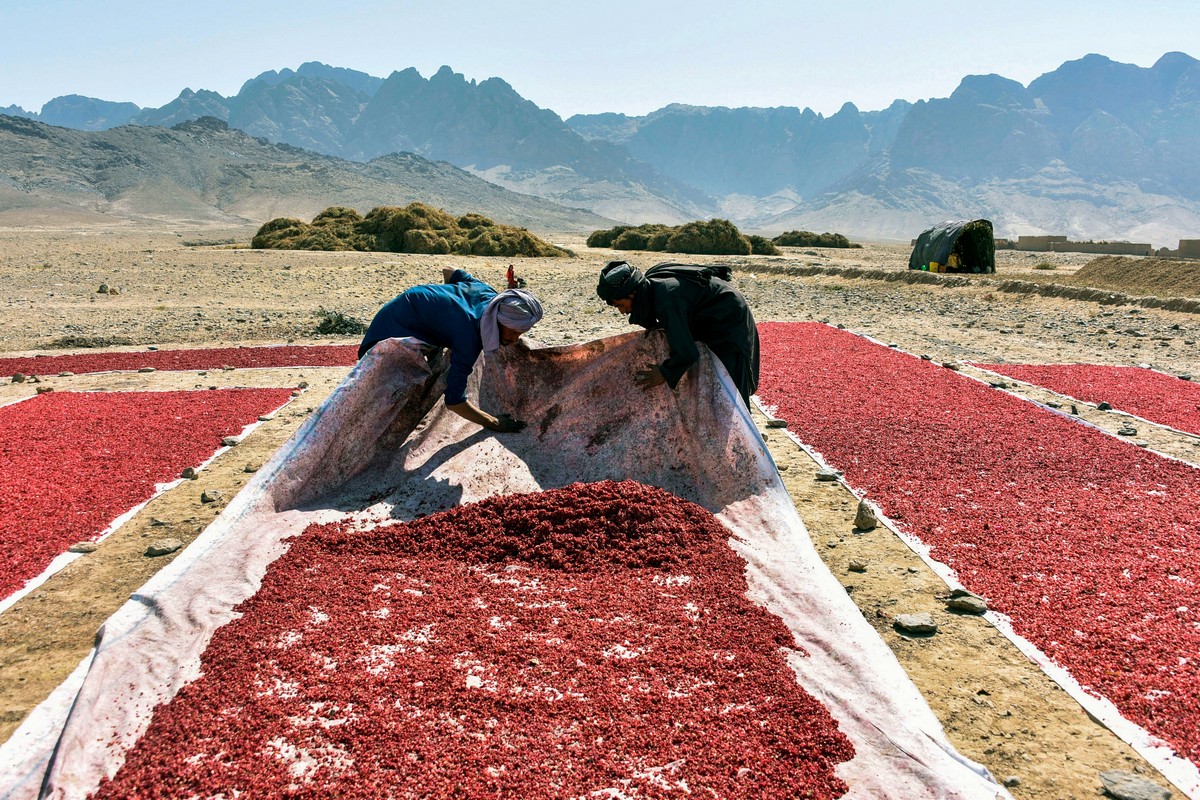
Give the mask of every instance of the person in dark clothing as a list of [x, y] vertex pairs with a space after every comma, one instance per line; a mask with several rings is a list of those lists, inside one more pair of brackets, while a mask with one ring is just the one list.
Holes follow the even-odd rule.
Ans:
[[527, 424], [504, 413], [494, 416], [471, 403], [466, 396], [467, 381], [481, 353], [495, 351], [501, 346], [515, 344], [544, 314], [537, 297], [522, 289], [512, 288], [500, 293], [462, 269], [443, 269], [444, 283], [413, 286], [384, 305], [368, 327], [358, 351], [360, 360], [376, 343], [389, 338], [411, 337], [431, 345], [450, 348], [450, 363], [444, 400], [447, 408], [464, 418], [496, 432], [512, 432], [522, 430]]
[[599, 297], [628, 316], [630, 323], [649, 329], [665, 330], [670, 350], [670, 356], [660, 364], [647, 366], [635, 376], [638, 383], [649, 388], [665, 382], [673, 389], [682, 376], [699, 358], [696, 341], [704, 343], [725, 367], [748, 409], [750, 396], [757, 390], [759, 371], [759, 340], [753, 315], [745, 298], [728, 281], [730, 274], [727, 267], [666, 263], [655, 266], [643, 273], [625, 261], [608, 262], [601, 272], [597, 290]]

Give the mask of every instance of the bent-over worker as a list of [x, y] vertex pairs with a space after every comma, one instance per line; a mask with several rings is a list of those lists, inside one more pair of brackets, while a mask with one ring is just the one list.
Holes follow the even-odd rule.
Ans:
[[467, 381], [481, 353], [492, 353], [500, 347], [514, 344], [543, 317], [542, 307], [534, 295], [522, 289], [510, 289], [500, 292], [461, 269], [445, 268], [443, 272], [444, 283], [419, 285], [406, 290], [381, 308], [368, 327], [358, 353], [360, 359], [377, 343], [387, 338], [411, 337], [431, 345], [449, 348], [450, 358], [444, 402], [449, 409], [465, 419], [497, 432], [510, 432], [522, 430], [526, 424], [503, 413], [494, 416], [471, 403], [466, 396]]
[[629, 317], [629, 322], [650, 330], [661, 329], [665, 331], [670, 349], [669, 357], [660, 364], [647, 365], [635, 376], [638, 383], [648, 388], [666, 382], [673, 390], [683, 375], [699, 358], [696, 341], [704, 343], [725, 367], [748, 409], [750, 396], [757, 390], [759, 371], [759, 342], [755, 322], [746, 299], [727, 280], [728, 268], [669, 263], [659, 264], [643, 273], [625, 261], [608, 262], [601, 272], [597, 290], [599, 297]]

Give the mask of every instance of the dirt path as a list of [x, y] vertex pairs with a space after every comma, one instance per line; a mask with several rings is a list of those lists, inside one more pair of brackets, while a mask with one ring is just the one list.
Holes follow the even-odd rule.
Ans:
[[[356, 337], [315, 337], [318, 310], [335, 310], [367, 322], [379, 305], [414, 283], [437, 281], [443, 265], [463, 266], [483, 279], [498, 282], [510, 260], [549, 310], [535, 337], [545, 345], [575, 342], [629, 330], [624, 320], [595, 299], [595, 277], [610, 251], [588, 252], [577, 237], [550, 238], [581, 253], [579, 258], [558, 260], [486, 259], [350, 253], [277, 253], [185, 247], [183, 240], [249, 236], [245, 231], [178, 235], [173, 231], [0, 231], [0, 278], [9, 289], [0, 320], [3, 356], [77, 351], [48, 349], [49, 343], [67, 336], [122, 341], [127, 348], [275, 343], [355, 343]], [[883, 527], [861, 536], [852, 532], [856, 500], [842, 484], [814, 481], [815, 462], [779, 430], [762, 427], [789, 491], [825, 562], [892, 648], [963, 754], [986, 765], [999, 780], [1012, 779], [1014, 797], [1059, 800], [1096, 795], [1101, 771], [1125, 768], [1166, 784], [1140, 757], [1087, 714], [984, 619], [948, 614], [938, 598], [947, 588], [903, 542]], [[942, 361], [1134, 364], [1149, 363], [1166, 372], [1200, 374], [1200, 315], [999, 292], [986, 281], [962, 286], [916, 284], [830, 275], [788, 277], [787, 266], [826, 265], [903, 270], [908, 248], [879, 246], [857, 251], [791, 251], [781, 258], [732, 258], [739, 288], [752, 300], [757, 320], [823, 320]], [[0, 740], [7, 738], [29, 711], [86, 655], [98, 625], [171, 557], [144, 557], [147, 542], [168, 534], [189, 543], [273, 452], [344, 375], [345, 369], [281, 369], [52, 377], [39, 384], [57, 389], [171, 389], [216, 386], [309, 386], [291, 404], [191, 480], [166, 491], [92, 552], [69, 566], [0, 617]], [[1033, 266], [1053, 262], [1059, 275], [1070, 275], [1088, 260], [1076, 254], [1000, 252], [999, 277], [1039, 277]], [[1200, 464], [1200, 440], [1141, 425], [1139, 436], [1150, 448]], [[889, 623], [896, 612], [933, 612], [943, 630], [932, 639], [905, 639]], [[1112, 430], [1121, 425], [1121, 416], [1077, 404], [1081, 418]], [[2, 376], [0, 405], [33, 393], [32, 384], [11, 384]], [[1056, 398], [1045, 391], [1017, 385], [1012, 391], [1045, 402]], [[620, 254], [643, 268], [662, 259], [638, 254]], [[215, 489], [224, 495], [217, 504], [200, 503], [200, 492]], [[866, 561], [866, 572], [849, 572], [850, 558]], [[100, 283], [118, 287], [119, 294], [97, 294]]]

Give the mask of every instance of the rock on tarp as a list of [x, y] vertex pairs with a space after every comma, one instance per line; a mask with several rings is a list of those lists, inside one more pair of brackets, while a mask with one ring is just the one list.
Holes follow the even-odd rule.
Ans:
[[469, 392], [487, 409], [505, 410], [530, 423], [522, 434], [497, 436], [464, 421], [441, 406], [443, 359], [427, 362], [413, 343], [397, 340], [378, 344], [188, 550], [149, 582], [103, 626], [93, 658], [52, 699], [35, 711], [0, 754], [0, 797], [84, 797], [117, 768], [149, 723], [153, 708], [196, 677], [200, 656], [216, 629], [233, 618], [233, 607], [256, 592], [267, 566], [289, 547], [286, 540], [313, 522], [405, 519], [497, 495], [562, 487], [577, 482], [630, 479], [665, 489], [712, 511], [730, 532], [730, 545], [745, 561], [750, 598], [781, 618], [806, 653], [789, 658], [799, 684], [827, 707], [857, 751], [837, 772], [851, 787], [847, 797], [992, 798], [1007, 795], [981, 768], [953, 751], [938, 722], [887, 648], [818, 557], [760, 438], [725, 371], [707, 353], [676, 390], [642, 390], [633, 381], [634, 371], [665, 356], [665, 339], [636, 332], [574, 346], [530, 349], [520, 344], [478, 364]]

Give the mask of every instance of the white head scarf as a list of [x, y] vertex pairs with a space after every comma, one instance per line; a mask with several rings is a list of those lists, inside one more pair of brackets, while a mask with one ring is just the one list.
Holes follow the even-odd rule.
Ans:
[[543, 318], [543, 310], [540, 303], [534, 295], [522, 289], [508, 289], [494, 297], [485, 309], [480, 321], [480, 330], [484, 353], [496, 352], [500, 346], [498, 325], [502, 323], [505, 327], [525, 333]]

